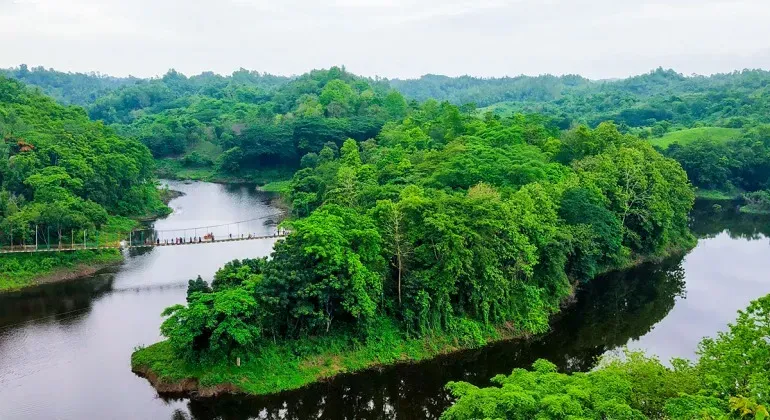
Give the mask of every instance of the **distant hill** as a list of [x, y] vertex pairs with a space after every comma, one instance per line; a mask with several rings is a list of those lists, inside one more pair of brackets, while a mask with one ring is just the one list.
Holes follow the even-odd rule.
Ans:
[[123, 86], [135, 84], [141, 79], [131, 77], [123, 78], [108, 76], [95, 73], [78, 73], [62, 72], [41, 67], [30, 68], [23, 64], [16, 68], [0, 69], [0, 74], [40, 88], [45, 94], [54, 98], [60, 103], [86, 106], [92, 103], [97, 99]]

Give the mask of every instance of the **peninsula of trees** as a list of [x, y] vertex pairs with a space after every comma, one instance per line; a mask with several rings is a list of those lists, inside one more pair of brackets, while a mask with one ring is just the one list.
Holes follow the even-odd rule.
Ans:
[[[505, 338], [540, 333], [576, 288], [603, 272], [684, 251], [695, 243], [688, 227], [688, 214], [697, 195], [721, 198], [743, 197], [745, 212], [770, 212], [770, 86], [770, 73], [756, 70], [704, 77], [687, 77], [662, 69], [621, 81], [592, 81], [576, 76], [491, 79], [428, 77], [410, 81], [363, 78], [336, 67], [289, 78], [240, 70], [226, 77], [210, 73], [187, 77], [173, 70], [159, 78], [141, 79], [65, 73], [24, 66], [2, 72], [39, 89], [0, 76], [1, 185], [0, 227], [28, 226], [7, 231], [12, 239], [25, 241], [33, 225], [88, 230], [132, 223], [130, 218], [162, 211], [155, 176], [223, 180], [253, 180], [281, 191], [291, 208], [290, 237], [278, 242], [270, 258], [235, 260], [219, 270], [211, 282], [191, 279], [185, 303], [167, 308], [161, 331], [167, 340], [136, 351], [132, 358], [133, 369], [149, 377], [159, 389], [259, 393], [295, 388], [324, 377], [381, 364], [420, 359]], [[0, 279], [20, 278], [9, 274], [64, 262], [0, 258]], [[527, 375], [555, 374], [545, 362]], [[473, 409], [465, 385], [456, 385], [457, 394]]]

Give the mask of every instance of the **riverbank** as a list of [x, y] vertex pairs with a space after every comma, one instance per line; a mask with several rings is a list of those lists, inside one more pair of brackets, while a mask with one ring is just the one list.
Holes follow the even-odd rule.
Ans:
[[131, 363], [133, 372], [147, 379], [158, 392], [191, 396], [209, 397], [224, 394], [239, 394], [262, 395], [300, 388], [312, 383], [329, 379], [339, 374], [350, 373], [395, 364], [414, 363], [463, 350], [481, 347], [494, 342], [527, 336], [511, 329], [487, 326], [475, 321], [465, 320], [459, 324], [464, 326], [455, 331], [428, 335], [418, 338], [406, 338], [393, 321], [387, 320], [377, 327], [380, 334], [364, 343], [348, 335], [309, 338], [268, 345], [261, 348], [259, 354], [244, 356], [239, 367], [234, 360], [206, 364], [188, 362], [176, 356], [167, 340], [138, 350], [132, 356]]
[[0, 256], [0, 293], [11, 292], [48, 283], [68, 281], [91, 275], [105, 268], [120, 264], [123, 260], [123, 256], [119, 249], [109, 249], [105, 250], [89, 250], [66, 252], [42, 253], [34, 253], [19, 255], [8, 255]]
[[215, 166], [191, 167], [187, 167], [183, 165], [180, 159], [168, 158], [156, 160], [156, 176], [161, 179], [201, 181], [224, 184], [253, 183], [259, 185], [264, 185], [276, 181], [291, 179], [294, 173], [294, 169], [290, 168], [276, 168], [254, 169], [242, 174], [232, 174], [222, 173], [217, 170]]
[[696, 198], [701, 199], [712, 201], [730, 201], [739, 200], [742, 196], [742, 192], [738, 190], [731, 190], [727, 191], [719, 190], [710, 190], [697, 188], [695, 192]]
[[[16, 254], [0, 256], [0, 293], [11, 292], [48, 283], [61, 282], [74, 280], [91, 275], [102, 269], [119, 264], [123, 262], [123, 253], [118, 249], [106, 249], [102, 250], [85, 250], [43, 253]], [[110, 216], [101, 233], [106, 237], [115, 236], [129, 231], [137, 227], [142, 222], [149, 222], [167, 216], [173, 211], [168, 205], [170, 201], [185, 194], [181, 192], [165, 188], [160, 190], [160, 199], [162, 205], [156, 206], [154, 210], [146, 214], [129, 218], [117, 216]]]
[[[390, 365], [415, 363], [443, 355], [485, 346], [496, 342], [528, 338], [534, 333], [514, 329], [507, 325], [493, 326], [462, 318], [454, 330], [435, 333], [417, 338], [406, 338], [394, 321], [388, 320], [376, 328], [381, 334], [364, 343], [345, 334], [323, 337], [317, 337], [273, 343], [260, 347], [258, 354], [243, 354], [240, 366], [236, 366], [235, 355], [231, 360], [212, 362], [188, 362], [176, 355], [167, 340], [136, 350], [131, 357], [132, 371], [147, 380], [160, 393], [207, 397], [225, 394], [267, 395], [303, 387], [312, 383], [327, 380], [339, 375]], [[694, 241], [669, 248], [665, 254], [634, 258], [624, 265], [605, 272], [619, 271], [646, 263], [660, 261], [668, 257], [685, 253], [695, 245]], [[576, 283], [571, 292], [562, 298], [558, 309], [551, 313], [551, 321], [564, 309], [575, 303]]]

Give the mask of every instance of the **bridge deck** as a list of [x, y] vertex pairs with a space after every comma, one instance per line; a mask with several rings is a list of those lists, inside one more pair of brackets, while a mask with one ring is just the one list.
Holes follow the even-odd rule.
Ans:
[[289, 233], [277, 233], [273, 235], [231, 238], [212, 240], [202, 240], [201, 242], [165, 243], [161, 241], [159, 244], [155, 242], [151, 243], [133, 244], [124, 246], [120, 245], [81, 246], [68, 244], [62, 244], [62, 247], [48, 248], [42, 248], [28, 245], [11, 248], [7, 247], [0, 248], [0, 254], [32, 253], [55, 252], [86, 250], [98, 250], [111, 249], [134, 248], [171, 247], [177, 246], [192, 245], [201, 245], [226, 242], [233, 242], [255, 240], [274, 239], [286, 237]]

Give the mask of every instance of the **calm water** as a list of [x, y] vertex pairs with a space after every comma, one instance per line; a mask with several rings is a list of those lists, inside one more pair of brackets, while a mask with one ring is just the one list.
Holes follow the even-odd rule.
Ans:
[[[701, 238], [697, 247], [686, 256], [601, 277], [580, 291], [578, 301], [555, 320], [551, 333], [534, 340], [498, 344], [417, 364], [347, 375], [297, 391], [261, 398], [228, 397], [198, 400], [160, 398], [146, 381], [129, 372], [129, 359], [134, 346], [157, 342], [161, 309], [184, 301], [186, 280], [200, 274], [209, 280], [217, 268], [231, 259], [267, 255], [273, 243], [255, 241], [155, 249], [130, 255], [122, 267], [91, 278], [0, 297], [0, 419], [131, 419], [362, 418], [435, 418], [452, 402], [442, 387], [449, 380], [464, 380], [483, 385], [496, 374], [530, 364], [537, 358], [548, 358], [566, 370], [589, 370], [598, 356], [623, 346], [646, 349], [667, 359], [673, 356], [692, 357], [699, 338], [724, 328], [751, 299], [770, 292], [770, 221], [766, 218], [741, 217], [729, 209], [715, 214], [707, 203], [702, 203], [693, 214], [693, 229]], [[171, 185], [187, 195], [172, 202], [175, 213], [155, 226], [162, 230], [226, 223], [279, 213], [253, 188], [197, 183]], [[261, 234], [272, 233], [276, 218], [251, 222], [246, 230]]]

